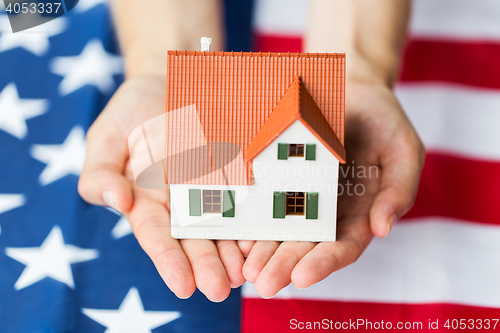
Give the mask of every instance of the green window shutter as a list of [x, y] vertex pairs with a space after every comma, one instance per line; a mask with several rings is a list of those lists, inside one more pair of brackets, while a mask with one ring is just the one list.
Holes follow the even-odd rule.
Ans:
[[199, 189], [189, 189], [189, 215], [192, 216], [201, 216], [201, 190]]
[[318, 219], [318, 193], [314, 192], [308, 192], [306, 195], [306, 219]]
[[223, 209], [222, 216], [225, 217], [234, 217], [235, 215], [235, 191], [231, 190], [224, 190], [223, 193]]
[[278, 143], [278, 159], [281, 160], [287, 160], [288, 156], [288, 144], [284, 143]]
[[285, 218], [285, 210], [286, 196], [285, 192], [274, 192], [273, 199], [273, 218], [278, 218], [282, 219]]
[[316, 145], [314, 144], [306, 144], [306, 157], [305, 155], [306, 160], [315, 160], [316, 154]]

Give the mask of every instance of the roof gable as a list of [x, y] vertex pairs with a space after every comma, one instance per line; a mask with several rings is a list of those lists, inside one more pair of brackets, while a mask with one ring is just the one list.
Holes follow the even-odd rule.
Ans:
[[318, 139], [341, 163], [345, 163], [345, 149], [330, 126], [328, 122], [301, 81], [300, 76], [297, 76], [283, 97], [248, 147], [246, 157], [249, 162], [253, 160], [257, 156], [292, 124], [297, 120], [301, 121]]

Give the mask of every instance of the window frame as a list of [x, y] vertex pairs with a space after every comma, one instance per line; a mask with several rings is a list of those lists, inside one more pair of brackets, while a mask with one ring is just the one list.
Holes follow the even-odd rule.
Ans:
[[285, 215], [296, 216], [305, 216], [306, 204], [306, 192], [299, 192], [285, 191], [286, 198], [285, 207]]
[[288, 144], [288, 157], [305, 157], [305, 144], [301, 144], [293, 143], [292, 144]]
[[[203, 214], [221, 214], [222, 212], [222, 190], [215, 190], [203, 189], [202, 192], [202, 208]], [[210, 198], [210, 202], [206, 202], [206, 198]], [[214, 198], [218, 198], [218, 202], [214, 202]], [[218, 210], [214, 210], [214, 206], [218, 206]], [[207, 205], [209, 205], [210, 209], [206, 209]], [[216, 195], [215, 192], [219, 192]]]

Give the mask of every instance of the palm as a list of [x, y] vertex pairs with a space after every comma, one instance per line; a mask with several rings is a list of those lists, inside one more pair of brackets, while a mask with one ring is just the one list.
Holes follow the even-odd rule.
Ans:
[[[103, 204], [101, 194], [105, 190], [112, 190], [115, 195], [120, 209], [129, 220], [135, 235], [144, 251], [150, 256], [158, 271], [170, 289], [180, 297], [189, 297], [197, 286], [210, 300], [221, 301], [227, 297], [232, 286], [240, 286], [244, 281], [241, 272], [243, 257], [234, 241], [185, 240], [179, 241], [170, 237], [170, 222], [167, 190], [145, 190], [136, 185], [132, 175], [128, 153], [127, 139], [132, 130], [146, 121], [164, 113], [165, 97], [165, 79], [160, 77], [128, 80], [121, 87], [88, 132], [88, 152], [86, 166], [80, 180], [79, 190], [83, 197], [91, 203]], [[95, 189], [95, 183], [107, 188]]]

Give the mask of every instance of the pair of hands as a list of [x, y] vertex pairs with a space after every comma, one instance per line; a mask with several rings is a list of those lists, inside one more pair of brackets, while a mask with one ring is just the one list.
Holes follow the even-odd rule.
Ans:
[[81, 196], [91, 204], [110, 206], [124, 214], [130, 222], [134, 233], [141, 246], [151, 259], [168, 287], [180, 298], [187, 298], [198, 288], [210, 301], [220, 302], [229, 295], [231, 288], [239, 287], [246, 281], [254, 283], [257, 291], [263, 298], [269, 298], [292, 282], [296, 287], [305, 288], [324, 279], [333, 272], [353, 263], [367, 247], [374, 235], [382, 238], [387, 235], [397, 219], [409, 210], [414, 201], [424, 157], [424, 149], [417, 135], [390, 89], [383, 86], [348, 81], [346, 95], [345, 142], [348, 164], [351, 168], [377, 166], [377, 174], [372, 171], [372, 177], [351, 179], [340, 177], [340, 184], [362, 184], [365, 190], [362, 196], [344, 194], [339, 196], [337, 224], [337, 241], [332, 243], [210, 240], [177, 240], [170, 237], [170, 222], [167, 191], [142, 189], [135, 184], [128, 159], [128, 136], [133, 129], [144, 122], [165, 112], [165, 77], [151, 77], [129, 78], [119, 89], [87, 133], [87, 156], [78, 187]]

